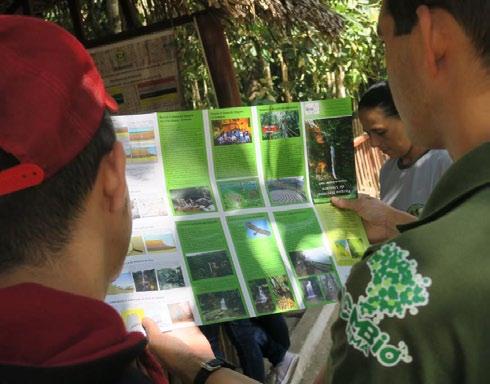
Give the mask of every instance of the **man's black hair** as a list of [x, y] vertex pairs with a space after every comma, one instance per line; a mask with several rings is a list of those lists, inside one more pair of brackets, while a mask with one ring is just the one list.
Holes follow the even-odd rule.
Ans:
[[386, 117], [394, 117], [399, 118], [399, 114], [396, 108], [389, 85], [387, 81], [381, 81], [371, 86], [364, 94], [359, 101], [358, 110], [367, 109], [381, 108]]
[[386, 8], [394, 19], [395, 23], [395, 35], [409, 34], [418, 21], [416, 13], [417, 8], [422, 5], [426, 5], [430, 8], [440, 8], [445, 10], [451, 14], [461, 26], [472, 41], [474, 46], [486, 65], [490, 67], [490, 0], [386, 0]]
[[[101, 160], [113, 147], [116, 139], [114, 129], [109, 114], [105, 113], [99, 128], [93, 138], [80, 154], [66, 166], [40, 185], [0, 197], [0, 274], [13, 268], [24, 265], [39, 266], [50, 260], [50, 256], [60, 251], [70, 240], [72, 235], [73, 223], [82, 211], [84, 202], [95, 182]], [[0, 149], [0, 170], [9, 168], [19, 162], [13, 156]]]

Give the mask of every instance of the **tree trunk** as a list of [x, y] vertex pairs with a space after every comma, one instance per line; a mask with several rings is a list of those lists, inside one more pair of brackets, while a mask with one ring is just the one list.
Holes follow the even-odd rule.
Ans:
[[338, 69], [335, 74], [336, 92], [336, 97], [341, 98], [346, 97], [346, 89], [344, 84], [345, 74], [345, 73], [342, 67], [338, 67]]
[[209, 92], [207, 83], [205, 79], [204, 78], [202, 82], [203, 90], [203, 96], [204, 100], [208, 103], [209, 106]]
[[262, 68], [263, 76], [264, 79], [268, 88], [271, 89], [273, 88], [273, 83], [270, 65], [268, 62], [266, 62], [261, 56], [261, 60], [260, 60]]
[[199, 108], [201, 107], [202, 103], [202, 102], [199, 89], [199, 85], [197, 80], [194, 80], [192, 84], [192, 99], [193, 107], [194, 109]]
[[141, 26], [141, 24], [138, 17], [138, 13], [135, 7], [134, 3], [128, 0], [119, 0], [119, 4], [123, 13], [125, 22], [126, 22], [127, 29], [131, 30], [137, 28]]
[[283, 87], [284, 101], [287, 102], [292, 102], [292, 97], [289, 88], [289, 80], [288, 67], [285, 61], [283, 56], [282, 51], [278, 50], [278, 57], [280, 64], [281, 71], [282, 89]]
[[332, 72], [328, 72], [327, 75], [327, 86], [329, 90], [332, 94], [333, 96], [335, 93], [335, 84], [334, 75]]
[[273, 88], [273, 83], [270, 65], [265, 60], [262, 54], [262, 45], [258, 39], [254, 38], [252, 38], [257, 54], [258, 61], [260, 68], [258, 68], [258, 72], [260, 73], [261, 78], [265, 80], [265, 85], [271, 89]]
[[120, 12], [118, 0], [107, 0], [106, 4], [109, 21], [111, 27], [111, 31], [114, 33], [118, 33], [122, 32], [122, 21], [120, 16]]

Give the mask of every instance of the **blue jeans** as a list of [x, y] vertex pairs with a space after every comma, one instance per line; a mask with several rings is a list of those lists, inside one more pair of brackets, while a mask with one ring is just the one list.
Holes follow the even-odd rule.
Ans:
[[273, 314], [256, 318], [231, 321], [226, 323], [201, 326], [201, 330], [208, 339], [210, 343], [214, 353], [218, 357], [223, 358], [223, 354], [221, 350], [220, 352], [218, 338], [220, 324], [224, 327], [226, 333], [236, 350], [239, 358], [242, 369], [244, 374], [260, 382], [264, 382], [265, 378], [265, 372], [263, 358], [267, 358], [273, 365], [280, 363], [283, 359], [290, 345], [289, 335], [287, 325], [283, 316], [279, 314]]

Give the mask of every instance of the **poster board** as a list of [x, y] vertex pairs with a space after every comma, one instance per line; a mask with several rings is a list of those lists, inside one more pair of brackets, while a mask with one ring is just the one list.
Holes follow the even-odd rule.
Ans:
[[89, 50], [104, 81], [107, 90], [113, 97], [119, 105], [119, 114], [125, 114], [174, 110], [180, 109], [180, 99], [178, 81], [178, 69], [174, 35], [172, 31], [164, 31], [131, 39], [116, 43], [95, 48]]

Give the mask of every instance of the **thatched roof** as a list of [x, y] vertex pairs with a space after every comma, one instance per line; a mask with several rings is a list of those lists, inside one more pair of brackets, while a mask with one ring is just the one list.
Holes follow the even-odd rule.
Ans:
[[341, 29], [343, 25], [343, 21], [341, 17], [332, 11], [321, 0], [208, 0], [204, 0], [209, 6], [222, 10], [225, 14], [231, 18], [246, 21], [248, 21], [256, 17], [263, 19], [268, 22], [277, 23], [283, 26], [289, 25], [302, 26], [310, 26], [330, 36], [335, 36]]
[[[343, 19], [326, 5], [324, 0], [123, 0], [121, 4], [127, 4], [127, 8], [131, 8], [133, 20], [144, 25], [166, 22], [171, 24], [175, 21], [179, 23], [193, 15], [211, 10], [232, 22], [249, 22], [257, 18], [262, 20], [268, 24], [283, 27], [289, 26], [304, 27], [313, 27], [330, 37], [335, 36], [341, 29], [343, 25]], [[23, 12], [58, 20], [74, 20], [70, 13], [70, 5], [77, 4], [84, 14], [81, 21], [86, 21], [94, 17], [103, 24], [107, 17], [90, 16], [90, 13], [107, 13], [108, 3], [113, 2], [118, 5], [117, 0], [96, 1], [92, 0], [1, 0], [0, 5], [0, 13], [25, 11]], [[126, 25], [127, 30], [131, 28]], [[26, 3], [30, 4], [27, 8]]]

